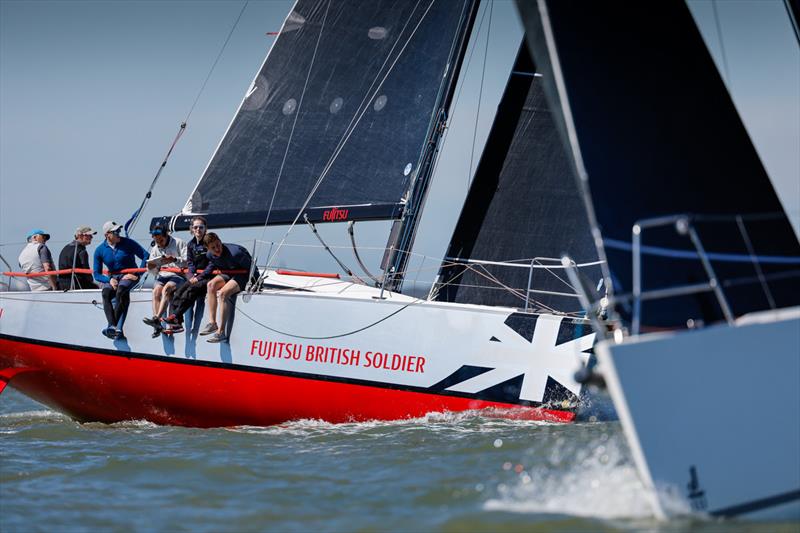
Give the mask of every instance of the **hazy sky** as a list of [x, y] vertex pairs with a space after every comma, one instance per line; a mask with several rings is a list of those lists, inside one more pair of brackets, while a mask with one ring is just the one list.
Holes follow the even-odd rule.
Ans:
[[[0, 1], [0, 253], [14, 265], [26, 233], [39, 226], [53, 234], [53, 253], [57, 253], [78, 225], [89, 224], [96, 228], [109, 218], [123, 223], [138, 205], [178, 127], [188, 111], [243, 3], [238, 1]], [[798, 55], [797, 41], [792, 39], [781, 0], [732, 0], [716, 2], [724, 37], [720, 42], [710, 0], [693, 0], [689, 3], [718, 62], [721, 42], [725, 43], [730, 87], [754, 137], [761, 157], [785, 176], [800, 173], [800, 109], [800, 61], [790, 62]], [[523, 33], [511, 0], [496, 0], [481, 7], [472, 42], [476, 49], [464, 73], [464, 88], [455, 108], [421, 224], [416, 250], [434, 256], [443, 254], [468, 187], [470, 160], [484, 52], [488, 51], [476, 148], [481, 149]], [[188, 129], [165, 170], [135, 235], [145, 245], [149, 218], [179, 211], [211, 156], [273, 40], [266, 32], [277, 31], [293, 2], [287, 0], [255, 1], [250, 2], [189, 122]], [[388, 222], [357, 224], [357, 239], [364, 248], [385, 246], [389, 226]], [[334, 263], [322, 254], [309, 261], [306, 249], [293, 248], [284, 257], [283, 264], [338, 271]], [[345, 224], [320, 225], [323, 233], [332, 244], [348, 244]], [[223, 239], [243, 241], [261, 237], [262, 229], [224, 230]], [[307, 227], [297, 227], [290, 238], [296, 244], [315, 243]], [[376, 270], [381, 254], [364, 250], [369, 268]], [[761, 37], [740, 33], [757, 29], [774, 37], [765, 45]], [[285, 228], [271, 228], [263, 237], [279, 241]], [[435, 261], [427, 260], [421, 279], [433, 277]], [[355, 267], [350, 250], [341, 251], [344, 261]], [[784, 73], [779, 80], [770, 78], [772, 70]], [[788, 55], [773, 51], [789, 47]], [[491, 37], [486, 51], [487, 28]]]
[[783, 0], [689, 0], [688, 4], [755, 146], [793, 224], [796, 234], [800, 239], [800, 45], [792, 28]]
[[[52, 234], [55, 253], [79, 224], [100, 225], [109, 218], [122, 223], [139, 204], [164, 154], [197, 93], [244, 2], [233, 1], [132, 2], [0, 1], [0, 243], [0, 252], [13, 264], [28, 230], [40, 226]], [[265, 34], [279, 29], [293, 1], [251, 1], [191, 117], [187, 131], [166, 167], [136, 233], [141, 243], [149, 242], [145, 230], [151, 217], [179, 212], [208, 162], [274, 38]], [[523, 33], [512, 2], [497, 0], [481, 8], [473, 38], [477, 48], [465, 73], [466, 85], [460, 96], [427, 205], [449, 206], [426, 212], [423, 222], [437, 231], [422, 230], [419, 249], [440, 255], [446, 246], [468, 185], [469, 157], [475, 123], [487, 32], [491, 31], [476, 147], [479, 154]], [[384, 222], [357, 225], [358, 245], [384, 247], [390, 225]], [[346, 224], [321, 225], [321, 230], [332, 243], [347, 244]], [[261, 227], [250, 230], [223, 230], [227, 241], [261, 237]], [[297, 243], [316, 243], [307, 227], [297, 227], [290, 238]], [[377, 270], [380, 254], [364, 250], [370, 268]], [[322, 255], [321, 265], [295, 265], [338, 270], [332, 260]], [[264, 238], [279, 240], [286, 228], [268, 230]], [[350, 250], [344, 250], [343, 259], [355, 267]], [[283, 264], [295, 261], [291, 248]]]

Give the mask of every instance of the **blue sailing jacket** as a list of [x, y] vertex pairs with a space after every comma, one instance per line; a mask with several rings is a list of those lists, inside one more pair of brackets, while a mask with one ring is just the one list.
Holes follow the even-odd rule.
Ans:
[[144, 268], [149, 253], [135, 241], [122, 236], [120, 241], [113, 249], [105, 239], [96, 249], [94, 253], [94, 260], [93, 275], [95, 280], [102, 283], [109, 283], [110, 277], [103, 274], [103, 263], [110, 273], [118, 272], [123, 269], [133, 268], [137, 268], [135, 257], [141, 258], [141, 262], [138, 266]]

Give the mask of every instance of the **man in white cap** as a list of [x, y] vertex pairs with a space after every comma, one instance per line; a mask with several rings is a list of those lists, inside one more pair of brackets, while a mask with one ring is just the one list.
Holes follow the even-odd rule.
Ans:
[[[80, 226], [75, 230], [74, 240], [66, 245], [59, 254], [58, 270], [90, 269], [87, 247], [91, 244], [93, 236], [98, 233], [88, 226]], [[77, 273], [58, 274], [58, 282], [60, 290], [87, 289], [97, 289], [93, 281], [92, 275], [87, 273]]]
[[[136, 241], [120, 235], [123, 226], [113, 221], [107, 221], [103, 226], [103, 233], [106, 239], [94, 251], [93, 271], [94, 280], [101, 284], [104, 310], [107, 319], [108, 325], [101, 333], [107, 337], [114, 339], [124, 339], [123, 327], [130, 300], [130, 291], [136, 286], [140, 275], [129, 272], [123, 274], [123, 270], [145, 266], [148, 253]], [[103, 264], [108, 270], [108, 275], [103, 273]], [[135, 257], [141, 258], [138, 265]], [[117, 304], [112, 304], [115, 299]]]
[[[36, 229], [31, 231], [27, 237], [28, 243], [21, 253], [18, 259], [19, 264], [23, 272], [27, 274], [32, 274], [45, 272], [54, 270], [54, 265], [51, 254], [45, 243], [51, 236], [41, 229]], [[38, 291], [57, 290], [56, 275], [42, 275], [40, 276], [28, 277], [27, 281], [31, 291]]]

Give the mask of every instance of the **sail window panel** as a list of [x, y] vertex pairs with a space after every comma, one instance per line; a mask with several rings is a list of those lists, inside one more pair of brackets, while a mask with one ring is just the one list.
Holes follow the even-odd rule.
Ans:
[[422, 0], [415, 1], [299, 0], [213, 158], [186, 206], [193, 212], [239, 218], [256, 213], [267, 213], [274, 193], [273, 212], [297, 212], [328, 165], [327, 174], [308, 205], [313, 207], [399, 204], [415, 175], [405, 171], [411, 161], [416, 169], [435, 110], [439, 91], [463, 12], [463, 1]]

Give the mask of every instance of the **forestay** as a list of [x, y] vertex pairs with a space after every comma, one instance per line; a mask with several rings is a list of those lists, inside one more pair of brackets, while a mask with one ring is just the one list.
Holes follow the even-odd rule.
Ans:
[[403, 197], [413, 182], [448, 68], [452, 50], [466, 12], [465, 1], [439, 0], [299, 0], [287, 17], [272, 48], [220, 144], [175, 225], [182, 229], [191, 214], [205, 214], [212, 226], [280, 225], [292, 223], [301, 211], [313, 222], [397, 218], [402, 214]]

